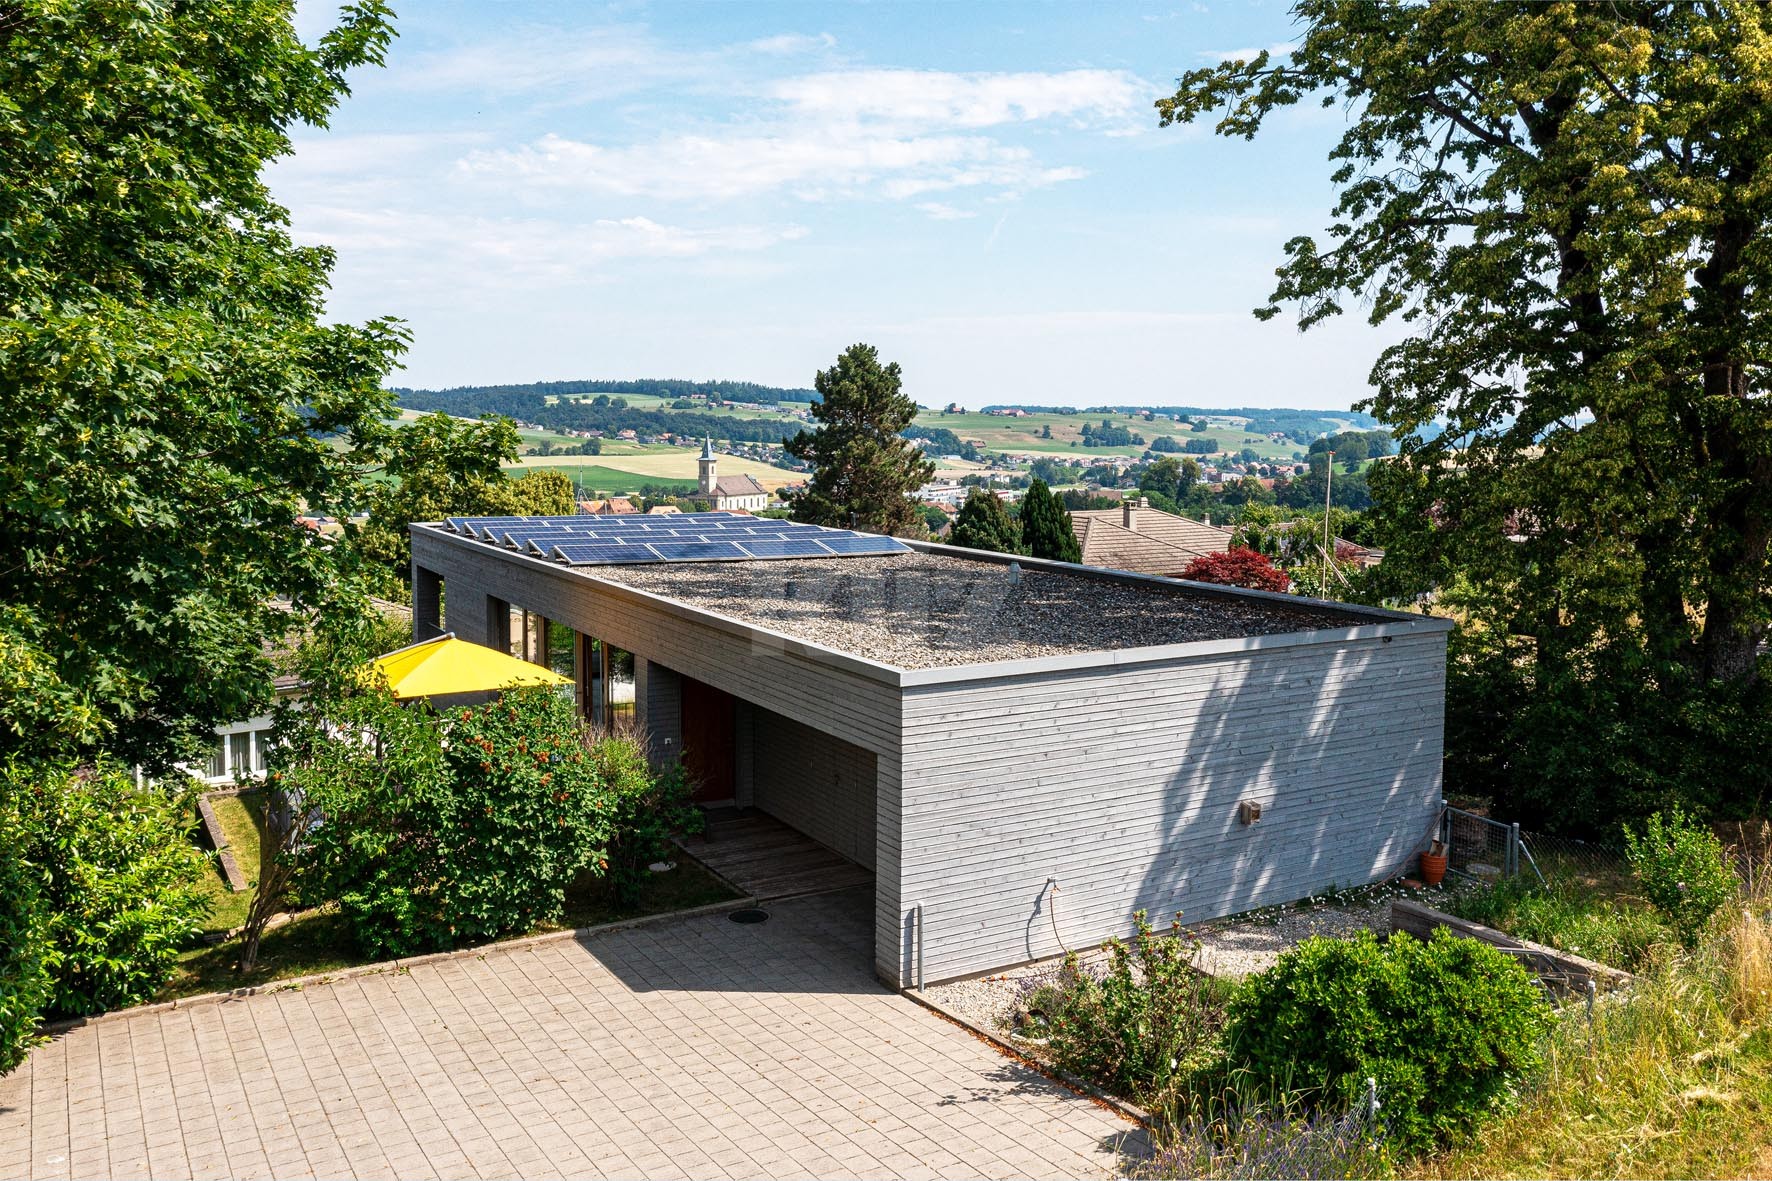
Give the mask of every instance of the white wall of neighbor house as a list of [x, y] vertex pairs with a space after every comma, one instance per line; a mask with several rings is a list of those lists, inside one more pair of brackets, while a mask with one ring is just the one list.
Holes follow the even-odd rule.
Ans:
[[[1140, 908], [1161, 928], [1179, 911], [1188, 923], [1298, 899], [1331, 885], [1353, 886], [1395, 874], [1423, 844], [1440, 815], [1445, 639], [1442, 629], [1411, 634], [1263, 648], [1242, 653], [905, 689], [901, 893], [906, 911], [922, 905], [924, 978], [931, 982], [1046, 957], [1130, 932]], [[1263, 815], [1251, 825], [1238, 818], [1243, 801], [1259, 802]], [[914, 941], [906, 940], [904, 971], [913, 975]]]

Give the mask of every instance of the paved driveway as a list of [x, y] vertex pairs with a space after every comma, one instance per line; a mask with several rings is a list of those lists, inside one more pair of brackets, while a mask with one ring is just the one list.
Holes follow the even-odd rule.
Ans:
[[0, 1176], [13, 1177], [981, 1177], [1091, 1176], [1113, 1171], [1121, 1145], [1143, 1143], [1131, 1124], [998, 1054], [968, 1033], [879, 986], [870, 973], [871, 894], [864, 890], [772, 903], [768, 923], [741, 927], [716, 914], [283, 992], [99, 1023], [56, 1038], [0, 1083]]

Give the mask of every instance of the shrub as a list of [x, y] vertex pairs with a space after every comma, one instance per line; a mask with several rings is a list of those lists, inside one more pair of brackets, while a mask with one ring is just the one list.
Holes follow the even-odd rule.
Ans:
[[194, 781], [183, 791], [137, 787], [131, 774], [116, 767], [78, 773], [67, 767], [43, 767], [26, 774], [17, 797], [23, 832], [22, 857], [42, 874], [39, 901], [45, 915], [52, 986], [47, 1009], [56, 1014], [83, 1015], [148, 1001], [171, 976], [179, 950], [195, 935], [210, 904], [203, 882], [209, 870], [207, 855], [192, 843]]
[[1540, 1043], [1552, 1023], [1549, 1003], [1518, 962], [1486, 944], [1454, 937], [1442, 928], [1426, 943], [1402, 936], [1382, 944], [1367, 930], [1354, 939], [1311, 938], [1281, 956], [1274, 968], [1250, 978], [1231, 1000], [1225, 1038], [1232, 1063], [1247, 1069], [1260, 1083], [1301, 1088], [1318, 1108], [1350, 1107], [1360, 1099], [1368, 1077], [1376, 1080], [1388, 1133], [1400, 1147], [1413, 1151], [1468, 1135], [1485, 1116], [1509, 1103], [1519, 1081], [1540, 1066]]
[[0, 777], [0, 1075], [15, 1068], [39, 1039], [36, 1030], [51, 993], [52, 984], [49, 967], [48, 918], [40, 902], [42, 870], [25, 859], [26, 830], [10, 778]]
[[1102, 945], [1109, 958], [1100, 978], [1083, 972], [1075, 955], [1068, 957], [1054, 992], [1044, 992], [1041, 999], [1048, 1012], [1050, 1048], [1056, 1062], [1116, 1093], [1145, 1103], [1158, 1098], [1189, 1059], [1212, 1042], [1223, 1022], [1215, 982], [1192, 967], [1198, 943], [1183, 937], [1178, 921], [1167, 936], [1152, 931], [1142, 910], [1136, 916], [1137, 932], [1129, 945], [1115, 938]]
[[1664, 817], [1659, 811], [1648, 818], [1641, 835], [1627, 826], [1624, 832], [1628, 861], [1648, 900], [1670, 919], [1683, 945], [1692, 949], [1712, 916], [1736, 892], [1737, 882], [1726, 860], [1722, 845], [1715, 834], [1692, 823], [1677, 805]]
[[335, 899], [363, 953], [372, 956], [401, 956], [521, 933], [559, 917], [567, 887], [584, 872], [609, 878], [612, 891], [630, 896], [673, 825], [689, 821], [681, 772], [654, 776], [636, 742], [620, 737], [591, 742], [572, 702], [550, 688], [509, 690], [496, 702], [437, 715], [425, 707], [405, 708], [381, 691], [332, 700], [327, 721], [303, 725], [279, 757], [274, 786], [300, 800], [309, 817], [307, 839], [298, 852], [304, 900]]
[[606, 738], [594, 744], [589, 753], [611, 804], [605, 875], [609, 895], [620, 905], [633, 905], [650, 876], [648, 866], [669, 856], [672, 836], [700, 832], [705, 821], [702, 811], [691, 801], [691, 786], [680, 762], [655, 771], [638, 743], [625, 738]]
[[343, 736], [299, 744], [300, 760], [281, 774], [276, 786], [292, 791], [313, 818], [302, 852], [304, 898], [335, 897], [361, 949], [370, 956], [401, 956], [528, 930], [558, 915], [565, 888], [583, 868], [605, 861], [610, 807], [571, 702], [548, 689], [509, 690], [499, 701], [439, 716], [423, 706], [407, 709], [380, 691], [334, 701], [328, 710]]
[[1232, 548], [1228, 552], [1203, 555], [1193, 560], [1180, 574], [1183, 579], [1266, 591], [1285, 592], [1290, 585], [1290, 579], [1286, 573], [1278, 569], [1266, 555], [1249, 548]]

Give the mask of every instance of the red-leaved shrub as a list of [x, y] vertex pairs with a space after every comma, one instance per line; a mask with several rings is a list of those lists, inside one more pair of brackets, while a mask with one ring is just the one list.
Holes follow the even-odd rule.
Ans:
[[1285, 592], [1291, 583], [1287, 574], [1275, 567], [1267, 556], [1248, 548], [1232, 548], [1228, 552], [1205, 555], [1195, 559], [1180, 575], [1185, 579], [1274, 592]]

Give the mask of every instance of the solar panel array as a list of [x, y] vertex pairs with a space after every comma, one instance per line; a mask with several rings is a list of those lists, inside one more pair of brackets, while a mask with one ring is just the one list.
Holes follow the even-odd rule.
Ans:
[[721, 561], [886, 555], [909, 552], [907, 547], [891, 537], [780, 520], [721, 513], [685, 513], [637, 516], [497, 517], [450, 517], [444, 524], [453, 532], [490, 544], [552, 559], [570, 566], [639, 563]]

